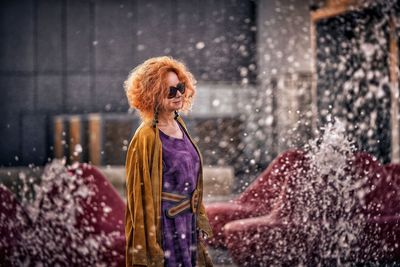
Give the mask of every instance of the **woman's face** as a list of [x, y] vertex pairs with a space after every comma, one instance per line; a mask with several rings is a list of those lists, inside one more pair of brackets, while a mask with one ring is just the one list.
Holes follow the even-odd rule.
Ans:
[[[163, 102], [163, 110], [167, 112], [173, 112], [178, 110], [182, 108], [183, 104], [183, 96], [178, 90], [175, 97], [171, 98], [165, 98]], [[166, 79], [168, 93], [169, 91], [171, 86], [176, 87], [180, 82], [175, 72], [168, 72]]]

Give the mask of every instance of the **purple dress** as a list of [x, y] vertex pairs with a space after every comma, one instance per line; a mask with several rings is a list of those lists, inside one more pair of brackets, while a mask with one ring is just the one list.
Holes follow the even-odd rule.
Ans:
[[[183, 139], [171, 137], [159, 130], [162, 144], [163, 178], [163, 183], [162, 188], [163, 192], [173, 193], [183, 195], [190, 197], [196, 187], [200, 166], [200, 162], [199, 155], [183, 129], [180, 127], [183, 134]], [[162, 244], [166, 267], [173, 267], [177, 266], [188, 267], [196, 266], [197, 250], [196, 215], [189, 209], [182, 212], [171, 218], [166, 215], [166, 211], [170, 208], [178, 204], [167, 200], [162, 200], [162, 210], [163, 214], [161, 218], [163, 238]]]

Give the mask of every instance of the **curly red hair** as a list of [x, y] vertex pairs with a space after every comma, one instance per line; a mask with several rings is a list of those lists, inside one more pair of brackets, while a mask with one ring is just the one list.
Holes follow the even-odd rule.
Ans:
[[187, 111], [191, 108], [193, 96], [195, 95], [195, 79], [183, 63], [170, 57], [165, 56], [161, 57], [155, 57], [147, 60], [133, 69], [124, 83], [124, 86], [130, 107], [137, 109], [144, 120], [152, 119], [154, 115], [154, 111], [156, 107], [159, 108], [163, 100], [167, 97], [168, 93], [166, 78], [168, 72], [174, 72], [177, 76], [180, 82], [185, 83], [186, 89], [183, 98], [183, 105], [182, 110]]

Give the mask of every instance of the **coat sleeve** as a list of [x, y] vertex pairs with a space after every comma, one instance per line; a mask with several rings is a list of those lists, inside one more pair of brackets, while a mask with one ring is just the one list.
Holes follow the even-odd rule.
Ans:
[[127, 199], [126, 222], [126, 227], [125, 231], [126, 235], [126, 265], [131, 267], [135, 265], [154, 266], [163, 266], [163, 252], [160, 245], [157, 241], [156, 236], [155, 216], [151, 182], [150, 165], [151, 167], [151, 145], [148, 140], [138, 139], [134, 139], [130, 144], [127, 155], [126, 168], [126, 187]]

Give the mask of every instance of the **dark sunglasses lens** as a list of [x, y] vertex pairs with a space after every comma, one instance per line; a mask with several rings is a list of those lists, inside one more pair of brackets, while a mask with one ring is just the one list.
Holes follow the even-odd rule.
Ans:
[[169, 91], [168, 98], [172, 98], [176, 97], [177, 91], [178, 91], [182, 94], [184, 94], [185, 90], [185, 85], [181, 83], [178, 83], [176, 87], [171, 86]]
[[174, 98], [176, 95], [178, 89], [176, 87], [172, 87], [172, 85], [169, 89], [168, 99], [169, 98]]
[[181, 94], [184, 94], [185, 90], [185, 84], [181, 83], [180, 82], [177, 86], [177, 88]]

